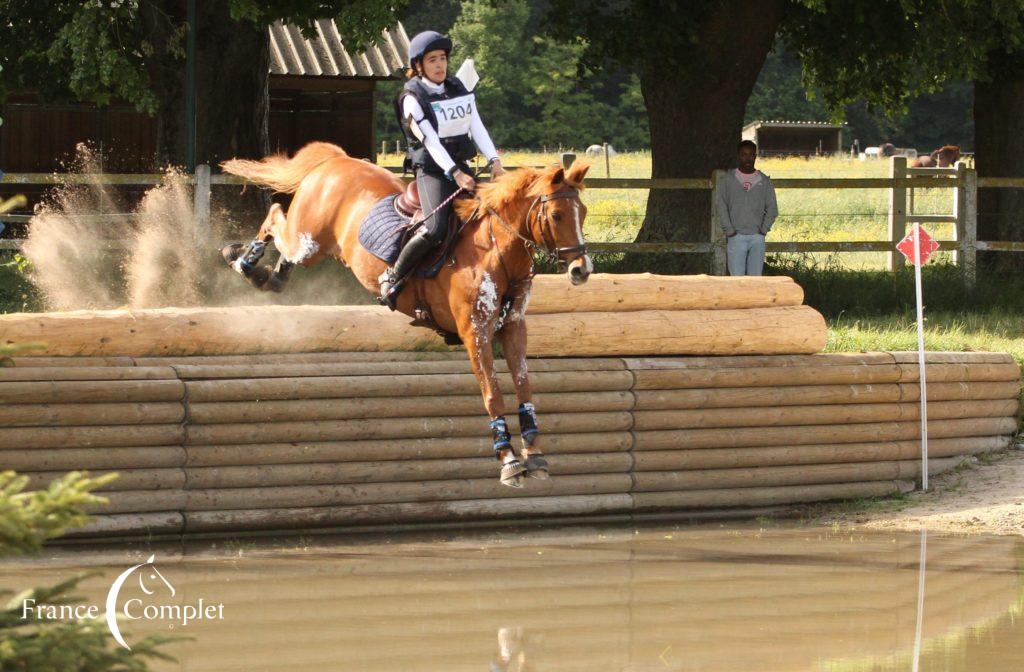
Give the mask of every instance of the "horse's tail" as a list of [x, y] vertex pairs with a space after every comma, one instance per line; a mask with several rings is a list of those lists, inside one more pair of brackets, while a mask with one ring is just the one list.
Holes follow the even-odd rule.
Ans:
[[259, 161], [240, 159], [231, 159], [220, 164], [224, 171], [244, 178], [256, 184], [270, 188], [279, 193], [292, 193], [296, 191], [300, 183], [310, 172], [323, 163], [335, 158], [347, 156], [346, 152], [336, 145], [325, 142], [313, 142], [306, 145], [290, 158], [283, 154], [279, 154], [267, 157]]

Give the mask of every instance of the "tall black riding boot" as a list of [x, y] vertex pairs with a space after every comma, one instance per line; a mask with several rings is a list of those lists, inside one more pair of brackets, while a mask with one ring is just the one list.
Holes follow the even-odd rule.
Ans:
[[414, 269], [417, 264], [436, 244], [425, 229], [419, 229], [409, 240], [400, 253], [393, 267], [386, 270], [378, 278], [381, 290], [380, 303], [388, 306], [391, 310], [395, 310], [395, 303], [406, 278]]

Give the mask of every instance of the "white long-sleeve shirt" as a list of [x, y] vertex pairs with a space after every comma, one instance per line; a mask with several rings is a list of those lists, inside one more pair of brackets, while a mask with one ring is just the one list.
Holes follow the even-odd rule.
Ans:
[[[403, 116], [411, 117], [423, 136], [423, 143], [430, 155], [442, 170], [448, 172], [456, 164], [444, 147], [436, 131], [429, 122], [422, 123], [426, 115], [415, 96], [408, 95], [403, 98]], [[474, 104], [470, 124], [470, 135], [479, 151], [490, 161], [499, 156]], [[422, 84], [430, 91], [434, 93], [442, 93], [445, 85], [435, 83], [425, 78], [421, 78]]]

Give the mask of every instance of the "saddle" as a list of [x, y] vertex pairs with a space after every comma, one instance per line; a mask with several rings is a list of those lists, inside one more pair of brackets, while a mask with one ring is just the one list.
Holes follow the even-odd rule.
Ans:
[[[419, 222], [423, 215], [416, 182], [412, 180], [401, 194], [386, 196], [375, 204], [360, 225], [359, 242], [368, 251], [389, 264], [393, 264], [404, 246], [421, 224]], [[445, 238], [442, 242], [424, 256], [412, 273], [418, 277], [429, 278], [436, 276], [451, 257], [463, 223], [452, 208]]]
[[[410, 225], [423, 217], [416, 181], [411, 181], [404, 192], [387, 196], [376, 203], [361, 223], [359, 233], [359, 242], [368, 251], [389, 264], [393, 264], [403, 247], [421, 224]], [[451, 260], [455, 246], [464, 225], [452, 207], [445, 239], [431, 251], [427, 253], [411, 273], [422, 278], [433, 278]], [[411, 324], [432, 329], [442, 336], [447, 345], [458, 345], [462, 343], [458, 334], [447, 332], [438, 325], [424, 297], [417, 295], [415, 303], [415, 316]], [[502, 315], [506, 315], [512, 303], [503, 300]], [[467, 194], [456, 199], [472, 197]]]

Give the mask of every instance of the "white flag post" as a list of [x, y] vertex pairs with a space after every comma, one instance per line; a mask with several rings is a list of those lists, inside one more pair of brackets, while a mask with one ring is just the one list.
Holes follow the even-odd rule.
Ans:
[[920, 403], [922, 474], [922, 491], [928, 491], [928, 444], [927, 411], [926, 372], [924, 341], [922, 282], [922, 267], [920, 224], [914, 221], [913, 227], [915, 280], [917, 320]]
[[921, 267], [940, 246], [918, 223], [914, 222], [912, 231], [896, 247], [914, 265], [915, 275], [916, 304], [918, 339], [918, 353], [920, 400], [922, 489], [926, 491], [928, 487], [928, 454], [926, 367], [924, 344], [924, 329]]

